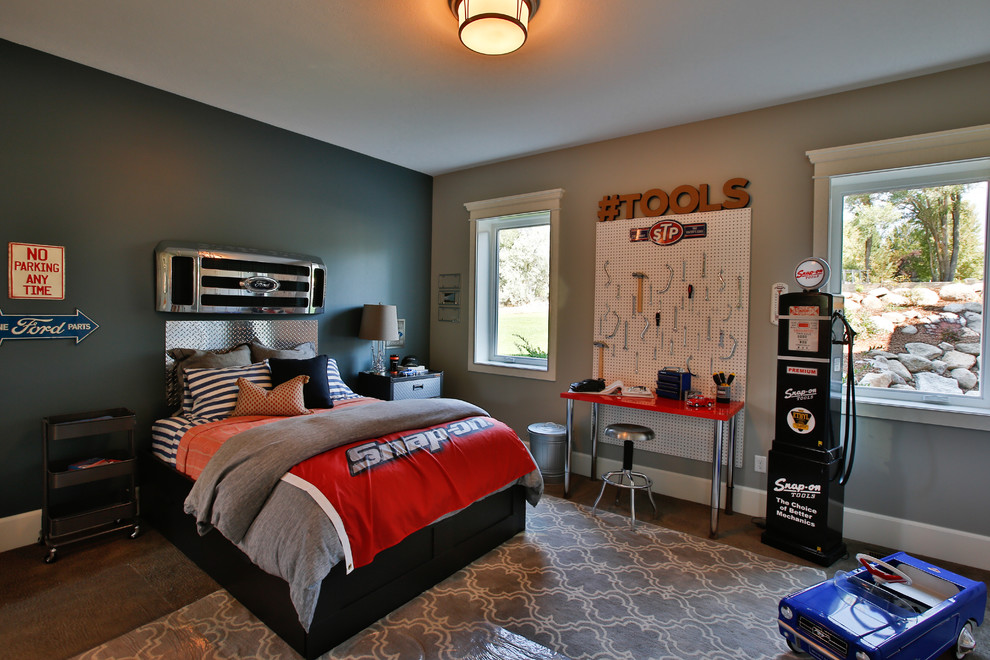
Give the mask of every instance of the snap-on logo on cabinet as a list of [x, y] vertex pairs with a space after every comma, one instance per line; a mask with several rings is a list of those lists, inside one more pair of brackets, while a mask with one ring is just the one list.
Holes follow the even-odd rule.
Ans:
[[808, 400], [814, 399], [817, 395], [817, 388], [810, 388], [802, 390], [796, 390], [793, 388], [788, 388], [784, 393], [784, 399]]
[[796, 494], [799, 493], [805, 493], [820, 494], [822, 489], [820, 484], [801, 484], [788, 482], [786, 478], [782, 477], [773, 482], [775, 486], [774, 491], [779, 492]]
[[826, 284], [830, 275], [830, 270], [827, 263], [822, 259], [812, 257], [803, 261], [795, 268], [795, 281], [806, 290], [817, 290]]
[[797, 280], [808, 279], [820, 279], [824, 274], [824, 269], [820, 267], [815, 268], [805, 269], [800, 269], [796, 271], [795, 276]]

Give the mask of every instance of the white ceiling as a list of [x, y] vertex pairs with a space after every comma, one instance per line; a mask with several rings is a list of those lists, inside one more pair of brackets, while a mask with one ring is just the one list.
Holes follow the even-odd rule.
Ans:
[[744, 111], [990, 60], [990, 0], [544, 0], [531, 24], [528, 44], [512, 55], [486, 58], [461, 47], [446, 0], [1, 0], [0, 37], [254, 119], [432, 175], [477, 165]]

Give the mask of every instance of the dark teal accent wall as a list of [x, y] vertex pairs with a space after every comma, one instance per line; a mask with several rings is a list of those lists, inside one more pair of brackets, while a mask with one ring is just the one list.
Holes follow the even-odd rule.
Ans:
[[[296, 252], [322, 257], [328, 267], [328, 310], [319, 317], [321, 351], [335, 356], [348, 383], [370, 364], [369, 343], [356, 338], [363, 303], [394, 303], [407, 324], [407, 345], [400, 353], [428, 357], [432, 178], [425, 175], [0, 40], [0, 235], [4, 282], [0, 303], [4, 314], [71, 314], [78, 308], [101, 326], [78, 345], [69, 340], [4, 341], [0, 346], [0, 517], [39, 509], [42, 490], [42, 416], [121, 406], [137, 412], [139, 445], [147, 447], [151, 422], [164, 413], [164, 321], [194, 317], [155, 312], [153, 250], [159, 240], [174, 239]], [[11, 300], [7, 291], [7, 244], [11, 241], [65, 246], [66, 292], [64, 301]]]

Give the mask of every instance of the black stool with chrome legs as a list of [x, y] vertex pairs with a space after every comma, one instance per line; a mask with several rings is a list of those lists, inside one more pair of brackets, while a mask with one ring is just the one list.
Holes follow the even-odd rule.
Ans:
[[[608, 437], [623, 441], [623, 463], [622, 470], [611, 471], [602, 475], [602, 488], [593, 506], [594, 513], [607, 485], [613, 485], [620, 489], [630, 489], [631, 525], [634, 529], [636, 525], [635, 506], [635, 490], [645, 490], [648, 495], [651, 506], [656, 517], [657, 511], [652, 495], [652, 480], [644, 474], [632, 470], [633, 449], [635, 441], [645, 442], [653, 439], [654, 434], [651, 428], [633, 424], [617, 423], [605, 427], [604, 434]], [[622, 490], [618, 490], [616, 497], [617, 503]]]

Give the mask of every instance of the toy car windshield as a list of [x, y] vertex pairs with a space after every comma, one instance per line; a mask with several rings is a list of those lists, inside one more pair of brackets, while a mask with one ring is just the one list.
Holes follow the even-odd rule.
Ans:
[[911, 602], [885, 586], [873, 582], [857, 574], [837, 571], [833, 579], [834, 584], [838, 592], [842, 594], [843, 601], [852, 608], [857, 602], [866, 601], [874, 608], [868, 608], [871, 616], [884, 615], [884, 624], [895, 626], [903, 625], [906, 619], [913, 617], [929, 608], [923, 604], [915, 602]]

